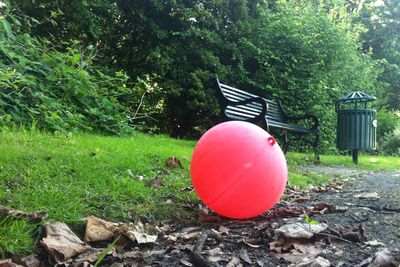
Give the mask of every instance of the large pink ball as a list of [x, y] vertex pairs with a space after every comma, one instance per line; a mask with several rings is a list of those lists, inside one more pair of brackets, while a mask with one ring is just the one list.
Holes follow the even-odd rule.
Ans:
[[287, 181], [287, 167], [285, 157], [281, 149], [273, 137], [261, 128], [251, 123], [236, 121], [232, 121], [219, 124], [207, 131], [200, 139], [196, 146], [192, 157], [190, 169], [194, 188], [201, 200], [212, 210], [226, 217], [240, 219], [258, 216], [275, 205], [284, 191]]

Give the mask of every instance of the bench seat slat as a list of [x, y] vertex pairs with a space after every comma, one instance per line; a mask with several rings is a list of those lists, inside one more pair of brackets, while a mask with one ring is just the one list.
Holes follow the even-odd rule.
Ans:
[[247, 114], [242, 112], [236, 111], [230, 109], [228, 110], [229, 109], [225, 110], [225, 113], [230, 117], [239, 117], [243, 119], [249, 119], [254, 118], [257, 116], [255, 115]]
[[[279, 105], [275, 102], [271, 101], [267, 101], [268, 105], [268, 113], [269, 117], [274, 118], [276, 118], [283, 121], [283, 117], [284, 117], [283, 113], [278, 106]], [[262, 108], [261, 104], [255, 103], [253, 104], [247, 104], [247, 109], [252, 109], [259, 112], [263, 109]], [[235, 95], [233, 96], [229, 96], [229, 98], [228, 99], [232, 101], [240, 101], [248, 99], [249, 98], [243, 98]]]
[[310, 131], [309, 129], [303, 128], [296, 125], [291, 125], [284, 123], [279, 122], [271, 120], [268, 121], [269, 126], [277, 128], [284, 129], [290, 131], [295, 131], [301, 133], [309, 133]]
[[242, 113], [251, 115], [256, 116], [260, 114], [261, 112], [261, 110], [251, 110], [247, 109], [241, 105], [237, 106], [227, 106], [226, 110], [229, 111], [242, 112]]

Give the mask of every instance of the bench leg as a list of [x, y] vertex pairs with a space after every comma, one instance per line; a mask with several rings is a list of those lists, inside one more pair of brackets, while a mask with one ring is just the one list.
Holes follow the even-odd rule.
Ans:
[[286, 155], [287, 152], [289, 147], [289, 141], [287, 135], [287, 131], [282, 131], [282, 134], [281, 134], [283, 138], [283, 149], [282, 149], [285, 155]]
[[320, 163], [320, 158], [318, 146], [319, 146], [320, 139], [320, 135], [319, 130], [316, 130], [315, 137], [315, 139], [312, 145], [313, 147], [314, 152], [315, 156], [315, 163]]

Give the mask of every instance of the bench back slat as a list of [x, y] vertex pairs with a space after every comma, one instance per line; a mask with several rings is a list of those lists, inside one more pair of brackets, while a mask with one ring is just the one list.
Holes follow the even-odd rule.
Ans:
[[[262, 110], [262, 105], [258, 103], [250, 103], [246, 105], [237, 105], [233, 106], [228, 104], [225, 109], [225, 113], [229, 118], [242, 120], [256, 117]], [[223, 97], [230, 101], [236, 102], [259, 96], [241, 90], [218, 82], [218, 86], [220, 90]], [[276, 101], [268, 99], [265, 99], [268, 105], [268, 110], [266, 116], [268, 120], [272, 120], [278, 122], [285, 122], [285, 117], [280, 104]]]

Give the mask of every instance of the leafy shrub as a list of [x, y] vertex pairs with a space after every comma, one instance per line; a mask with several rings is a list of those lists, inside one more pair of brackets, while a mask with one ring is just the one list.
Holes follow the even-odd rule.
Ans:
[[400, 155], [400, 124], [394, 131], [386, 135], [383, 139], [381, 146], [382, 152], [386, 155]]
[[395, 113], [383, 109], [378, 111], [377, 116], [378, 123], [377, 132], [377, 137], [378, 143], [381, 143], [384, 139], [386, 135], [392, 132], [396, 129], [396, 126], [400, 124], [400, 117], [395, 114]]
[[38, 39], [26, 34], [13, 34], [10, 24], [6, 18], [2, 18], [0, 23], [0, 124], [34, 125], [39, 128], [72, 131], [78, 130], [103, 132], [116, 134], [127, 130], [127, 116], [130, 109], [120, 103], [120, 99], [129, 99], [134, 91], [127, 86], [128, 78], [124, 73], [118, 72], [112, 75], [108, 74], [106, 69], [100, 68], [92, 64], [95, 52], [92, 46], [82, 50], [77, 43], [73, 43], [64, 51], [57, 50], [47, 39]]

